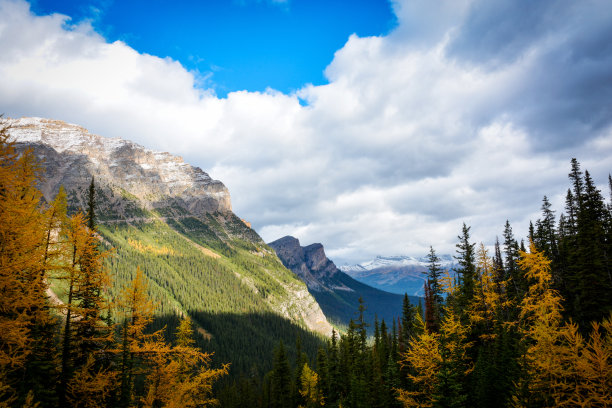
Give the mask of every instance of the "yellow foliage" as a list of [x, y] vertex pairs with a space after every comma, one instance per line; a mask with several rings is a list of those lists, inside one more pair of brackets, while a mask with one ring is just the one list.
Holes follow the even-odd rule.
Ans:
[[467, 375], [473, 370], [473, 366], [469, 361], [467, 351], [471, 345], [467, 340], [470, 328], [462, 324], [458, 315], [451, 308], [447, 308], [445, 312], [445, 316], [442, 323], [440, 331], [440, 341], [445, 355], [452, 359], [455, 364], [463, 369], [462, 375]]
[[46, 308], [47, 303], [44, 256], [45, 232], [41, 226], [46, 224], [40, 208], [41, 193], [35, 188], [38, 181], [38, 166], [29, 150], [18, 154], [5, 129], [0, 129], [0, 294], [0, 373], [0, 400], [10, 405], [10, 401], [14, 400], [14, 386], [9, 379], [10, 373], [21, 369], [31, 351], [32, 339], [30, 332], [33, 325], [49, 318]]
[[[412, 341], [407, 351], [402, 354], [401, 366], [411, 368], [408, 373], [409, 380], [414, 384], [416, 391], [398, 390], [398, 400], [402, 403], [404, 407], [412, 407], [425, 408], [432, 407], [434, 403], [434, 392], [438, 382], [437, 373], [442, 362], [440, 351], [439, 335], [435, 333], [430, 333], [425, 330], [422, 334]], [[421, 315], [417, 314], [417, 319], [422, 321]]]
[[531, 244], [530, 253], [521, 253], [519, 264], [531, 282], [528, 292], [521, 305], [522, 328], [527, 350], [523, 363], [527, 376], [518, 387], [527, 389], [526, 396], [514, 396], [514, 405], [518, 407], [530, 406], [535, 403], [547, 407], [612, 407], [612, 318], [608, 318], [601, 323], [593, 322], [590, 337], [586, 341], [578, 330], [578, 326], [572, 322], [562, 325], [561, 308], [561, 298], [556, 291], [551, 289], [550, 261]]
[[156, 255], [173, 255], [175, 254], [174, 250], [165, 246], [159, 247], [155, 247], [151, 245], [142, 243], [141, 241], [135, 240], [131, 238], [128, 238], [128, 245], [129, 245], [138, 251], [142, 253], [150, 253]]
[[302, 396], [306, 402], [306, 407], [310, 408], [324, 405], [324, 398], [318, 386], [318, 380], [319, 382], [318, 374], [309, 367], [307, 363], [305, 363], [302, 370], [301, 379], [300, 377], [301, 386], [299, 391]]
[[217, 400], [212, 397], [212, 387], [214, 382], [228, 372], [228, 365], [218, 369], [210, 369], [211, 354], [202, 352], [194, 346], [191, 322], [187, 318], [181, 322], [177, 335], [177, 344], [174, 348], [166, 344], [160, 336], [149, 339], [142, 350], [152, 364], [152, 369], [147, 377], [147, 395], [142, 399], [143, 407], [158, 407], [179, 408], [204, 407], [217, 404]]
[[[477, 252], [477, 269], [478, 277], [475, 283], [474, 294], [474, 299], [468, 314], [471, 323], [484, 325], [490, 327], [498, 323], [500, 313], [503, 307], [508, 306], [507, 299], [504, 298], [500, 289], [500, 284], [494, 280], [494, 270], [492, 261], [485, 246], [481, 243]], [[495, 338], [495, 334], [490, 331], [480, 334], [481, 339], [486, 340], [491, 340]]]
[[106, 399], [112, 391], [117, 377], [117, 373], [109, 369], [94, 370], [94, 366], [95, 362], [94, 357], [89, 355], [86, 364], [79, 368], [68, 384], [68, 399], [71, 407], [78, 408], [101, 408], [106, 406]]

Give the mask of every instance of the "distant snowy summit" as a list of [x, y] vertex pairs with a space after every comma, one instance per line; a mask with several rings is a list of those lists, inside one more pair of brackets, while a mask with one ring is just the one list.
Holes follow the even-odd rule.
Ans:
[[[424, 296], [424, 291], [423, 286], [425, 282], [425, 273], [428, 271], [429, 261], [427, 257], [416, 257], [399, 255], [401, 256], [378, 256], [373, 260], [354, 265], [344, 265], [338, 268], [355, 279], [369, 285], [389, 292], [417, 296]], [[456, 264], [455, 259], [450, 255], [445, 254], [443, 255], [438, 255], [440, 267], [444, 270], [452, 270]]]
[[[400, 267], [406, 267], [410, 266], [427, 268], [429, 265], [429, 261], [427, 257], [415, 258], [417, 257], [398, 255], [400, 256], [378, 256], [373, 260], [355, 265], [345, 265], [338, 268], [347, 273], [362, 271], [370, 271], [375, 269], [391, 267], [393, 268]], [[438, 255], [441, 268], [447, 268], [455, 264], [455, 259], [450, 255]]]

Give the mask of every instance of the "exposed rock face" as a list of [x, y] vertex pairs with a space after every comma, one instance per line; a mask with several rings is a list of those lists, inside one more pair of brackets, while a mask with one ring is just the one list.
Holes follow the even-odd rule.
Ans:
[[331, 260], [326, 257], [323, 246], [318, 243], [312, 244], [306, 247], [301, 247], [299, 241], [295, 237], [287, 236], [269, 244], [275, 251], [285, 266], [293, 271], [301, 280], [305, 282], [310, 290], [320, 291], [333, 289], [348, 290], [352, 290], [342, 284], [338, 286], [338, 282], [331, 282], [330, 279], [339, 271]]
[[[389, 322], [401, 314], [403, 297], [377, 289], [357, 281], [337, 268], [333, 262], [326, 256], [323, 246], [317, 243], [302, 247], [297, 239], [291, 236], [287, 236], [268, 244], [276, 253], [285, 266], [294, 272], [301, 280], [305, 282], [310, 292], [318, 302], [328, 319], [345, 326], [352, 319], [357, 318], [360, 298], [365, 302], [366, 310], [364, 317], [371, 325], [376, 315], [380, 319], [385, 319]], [[412, 302], [419, 300], [413, 298]]]
[[179, 207], [194, 215], [215, 211], [226, 212], [231, 211], [231, 202], [229, 192], [222, 182], [213, 179], [205, 172], [184, 162], [180, 157], [164, 152], [156, 152], [131, 142], [117, 138], [107, 138], [92, 134], [82, 127], [59, 121], [38, 118], [4, 119], [3, 125], [9, 125], [9, 133], [17, 143], [33, 148], [35, 153], [44, 163], [46, 181], [40, 187], [46, 199], [51, 199], [62, 184], [68, 191], [87, 187], [93, 175], [99, 188], [121, 196], [127, 195], [136, 200], [141, 208]]

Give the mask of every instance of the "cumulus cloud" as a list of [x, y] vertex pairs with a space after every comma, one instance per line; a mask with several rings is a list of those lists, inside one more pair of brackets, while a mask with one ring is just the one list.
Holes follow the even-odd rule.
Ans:
[[44, 116], [78, 123], [101, 135], [127, 138], [151, 148], [179, 154], [228, 185], [236, 213], [249, 220], [268, 242], [290, 233], [303, 243], [322, 242], [337, 263], [364, 261], [377, 254], [424, 254], [431, 244], [441, 253], [452, 253], [462, 222], [472, 225], [474, 239], [492, 243], [508, 218], [519, 235], [525, 234], [529, 219], [536, 219], [544, 193], [561, 211], [570, 157], [577, 157], [596, 179], [603, 183], [612, 163], [612, 134], [610, 104], [612, 97], [612, 20], [605, 1], [565, 2], [536, 2], [519, 8], [511, 0], [430, 2], [405, 0], [392, 2], [399, 26], [387, 36], [362, 38], [352, 35], [325, 71], [329, 84], [318, 86], [306, 85], [294, 94], [284, 94], [270, 89], [265, 92], [233, 92], [220, 99], [213, 92], [199, 87], [199, 73], [189, 72], [179, 62], [139, 53], [122, 42], [109, 43], [85, 22], [73, 26], [66, 15], [34, 16], [23, 0], [0, 0], [0, 109], [10, 116]]

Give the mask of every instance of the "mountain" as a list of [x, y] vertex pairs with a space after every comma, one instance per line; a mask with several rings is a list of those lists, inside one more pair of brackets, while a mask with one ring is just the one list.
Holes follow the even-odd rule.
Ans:
[[[213, 179], [203, 171], [168, 153], [156, 152], [122, 139], [111, 139], [92, 134], [82, 127], [58, 121], [38, 118], [2, 119], [18, 149], [31, 149], [42, 165], [43, 181], [39, 187], [47, 201], [52, 200], [62, 185], [67, 190], [69, 213], [85, 208], [89, 183], [95, 177], [98, 229], [104, 246], [115, 249], [107, 263], [114, 281], [110, 294], [113, 298], [134, 276], [136, 268], [140, 267], [148, 278], [150, 294], [158, 304], [158, 325], [168, 324], [170, 334], [180, 315], [189, 314], [198, 326], [199, 344], [208, 351], [214, 351], [217, 362], [231, 362], [233, 371], [248, 372], [257, 361], [272, 361], [268, 355], [281, 339], [291, 347], [297, 336], [301, 336], [304, 350], [313, 356], [321, 342], [320, 335], [328, 335], [332, 328], [316, 301], [309, 293], [306, 285], [284, 266], [273, 251], [248, 224], [232, 212], [229, 192], [222, 182]], [[60, 300], [65, 294], [61, 282], [51, 282], [52, 289]]]
[[[307, 284], [309, 291], [319, 304], [327, 317], [333, 322], [342, 326], [346, 326], [350, 320], [358, 318], [359, 297], [363, 299], [366, 309], [364, 316], [365, 320], [372, 326], [375, 315], [380, 320], [385, 319], [389, 327], [393, 319], [401, 315], [403, 296], [383, 291], [369, 286], [354, 279], [336, 267], [334, 263], [326, 257], [323, 246], [317, 243], [302, 247], [298, 239], [290, 236], [286, 236], [268, 244], [276, 253], [285, 266], [291, 270], [303, 281]], [[419, 298], [411, 297], [411, 302], [418, 303]]]
[[[425, 273], [427, 272], [429, 263], [427, 257], [416, 258], [409, 256], [378, 256], [373, 260], [355, 265], [345, 265], [340, 267], [341, 270], [360, 282], [367, 284], [379, 289], [394, 293], [400, 294], [407, 293], [414, 296], [424, 296], [424, 291], [423, 287], [425, 280]], [[441, 269], [448, 270], [452, 270], [455, 266], [455, 259], [450, 255], [439, 255]]]

